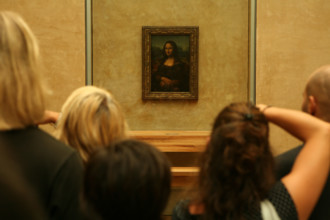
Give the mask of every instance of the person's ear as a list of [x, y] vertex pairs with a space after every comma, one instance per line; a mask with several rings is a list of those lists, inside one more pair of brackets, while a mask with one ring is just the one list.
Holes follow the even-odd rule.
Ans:
[[308, 103], [309, 101], [308, 106], [308, 112], [309, 114], [314, 115], [316, 114], [317, 106], [316, 100], [314, 96], [308, 96]]

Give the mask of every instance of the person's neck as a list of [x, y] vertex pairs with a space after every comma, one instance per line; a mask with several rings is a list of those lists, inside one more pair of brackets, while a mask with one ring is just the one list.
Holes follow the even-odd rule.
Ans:
[[165, 60], [164, 65], [169, 66], [173, 66], [174, 64], [174, 57], [169, 57]]

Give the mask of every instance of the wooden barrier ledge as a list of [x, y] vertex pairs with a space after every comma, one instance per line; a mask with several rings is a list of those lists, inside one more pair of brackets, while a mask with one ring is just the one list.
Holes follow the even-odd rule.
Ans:
[[[176, 154], [166, 154], [170, 157], [176, 155], [176, 158], [187, 158], [187, 155], [192, 153], [199, 152], [203, 152], [207, 143], [210, 132], [208, 131], [131, 131], [130, 136], [142, 141], [144, 141], [153, 145], [163, 152], [168, 153], [180, 153], [180, 155]], [[172, 187], [177, 188], [183, 188], [194, 183], [199, 172], [199, 168], [195, 166], [197, 164], [187, 164], [187, 166], [176, 166], [174, 163], [171, 169], [172, 175]], [[193, 154], [194, 156], [197, 154]]]
[[130, 136], [135, 138], [149, 143], [155, 146], [163, 152], [200, 152], [204, 151], [210, 132], [208, 131], [130, 131]]
[[172, 178], [172, 187], [181, 188], [181, 187], [183, 188], [192, 184], [196, 181], [196, 179], [198, 176], [199, 172], [199, 168], [197, 167], [173, 167], [171, 168]]

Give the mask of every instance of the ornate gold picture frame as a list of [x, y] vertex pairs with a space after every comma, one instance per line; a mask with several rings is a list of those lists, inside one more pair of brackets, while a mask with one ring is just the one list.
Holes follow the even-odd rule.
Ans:
[[164, 100], [184, 99], [185, 100], [198, 100], [198, 46], [199, 28], [196, 26], [177, 26], [173, 27], [153, 26], [142, 26], [142, 99], [147, 100], [153, 99]]

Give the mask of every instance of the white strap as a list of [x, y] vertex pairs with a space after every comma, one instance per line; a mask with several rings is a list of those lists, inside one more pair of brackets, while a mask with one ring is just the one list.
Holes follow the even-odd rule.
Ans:
[[266, 199], [261, 202], [261, 212], [263, 220], [281, 220], [276, 211], [273, 205], [270, 201]]

